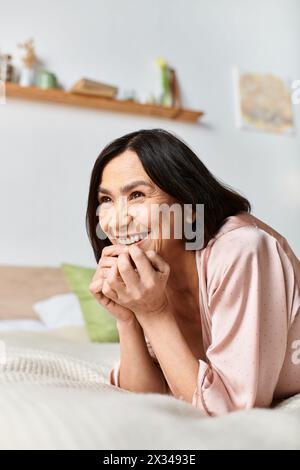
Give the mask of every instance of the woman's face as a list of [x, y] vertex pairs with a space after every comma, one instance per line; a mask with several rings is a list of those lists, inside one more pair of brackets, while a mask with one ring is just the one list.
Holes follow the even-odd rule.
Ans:
[[[173, 205], [176, 201], [173, 197], [166, 193], [153, 183], [145, 171], [136, 153], [127, 149], [125, 152], [109, 161], [103, 169], [98, 195], [99, 206], [98, 213], [100, 226], [113, 244], [129, 245], [136, 242], [143, 250], [154, 250], [159, 253], [166, 253], [183, 244], [182, 238], [174, 237], [174, 222], [178, 228], [182, 221], [174, 220], [172, 210], [168, 217], [159, 216], [159, 218], [151, 216], [163, 203], [165, 208]], [[134, 236], [143, 238], [139, 242], [134, 241]]]

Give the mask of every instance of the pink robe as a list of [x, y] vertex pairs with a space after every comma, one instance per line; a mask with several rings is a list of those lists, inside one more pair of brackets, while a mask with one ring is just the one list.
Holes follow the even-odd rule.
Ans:
[[[198, 359], [199, 365], [196, 389], [191, 404], [208, 416], [217, 416], [236, 410], [257, 407], [269, 407], [276, 400], [288, 397], [300, 392], [300, 263], [285, 238], [273, 229], [252, 215], [244, 212], [227, 218], [221, 228], [204, 249], [195, 252], [199, 283], [200, 314], [202, 326], [203, 345], [206, 352], [206, 361]], [[109, 373], [109, 382], [119, 387], [120, 358]], [[146, 339], [149, 352], [159, 367], [159, 363], [147, 338]], [[170, 387], [165, 391], [172, 396]]]

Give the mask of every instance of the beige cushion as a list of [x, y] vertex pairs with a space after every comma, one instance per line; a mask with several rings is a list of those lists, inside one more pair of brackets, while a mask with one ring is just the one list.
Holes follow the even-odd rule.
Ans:
[[48, 298], [53, 295], [71, 292], [64, 278], [62, 270], [58, 267], [30, 267], [8, 266], [0, 266], [0, 319], [37, 319], [36, 315], [31, 306], [37, 301]]

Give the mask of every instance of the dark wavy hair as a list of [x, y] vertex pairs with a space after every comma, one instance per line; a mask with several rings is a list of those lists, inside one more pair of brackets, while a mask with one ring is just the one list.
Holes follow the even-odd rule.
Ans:
[[179, 203], [186, 204], [204, 204], [204, 240], [203, 249], [224, 223], [225, 219], [240, 212], [251, 212], [251, 206], [249, 201], [234, 190], [217, 179], [206, 167], [192, 150], [178, 137], [163, 129], [144, 129], [129, 133], [114, 140], [103, 149], [96, 160], [91, 175], [86, 216], [86, 227], [88, 236], [92, 246], [97, 263], [101, 257], [102, 249], [111, 243], [108, 238], [102, 240], [97, 236], [96, 228], [99, 221], [97, 216], [98, 198], [98, 187], [101, 180], [103, 169], [108, 162], [128, 149], [136, 153], [145, 171], [152, 181], [166, 193], [174, 197]]

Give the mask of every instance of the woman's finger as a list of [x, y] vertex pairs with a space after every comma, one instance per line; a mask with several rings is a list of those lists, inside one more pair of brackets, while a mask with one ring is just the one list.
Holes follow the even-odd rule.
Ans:
[[98, 264], [98, 267], [102, 268], [105, 267], [110, 267], [114, 264], [116, 263], [117, 259], [116, 257], [111, 257], [105, 256], [101, 258]]
[[169, 264], [156, 252], [153, 250], [149, 250], [145, 252], [145, 253], [148, 258], [149, 259], [156, 270], [164, 274], [169, 274], [170, 270]]
[[118, 295], [116, 291], [115, 291], [107, 280], [104, 280], [102, 288], [102, 294], [103, 294], [110, 299], [116, 302], [118, 299]]
[[124, 252], [128, 252], [128, 247], [124, 245], [116, 244], [118, 245], [111, 244], [113, 245], [111, 245], [104, 247], [101, 253], [101, 257], [117, 256], [121, 253]]
[[102, 251], [101, 257], [98, 262], [96, 269], [96, 273], [100, 273], [103, 267], [109, 267], [113, 266], [113, 264], [117, 262], [117, 258], [120, 253], [124, 252], [128, 252], [128, 248], [127, 246], [117, 245], [112, 245], [105, 247]]
[[117, 265], [118, 272], [119, 272], [122, 279], [125, 284], [126, 287], [138, 285], [137, 284], [139, 281], [139, 277], [132, 265], [129, 256], [129, 254], [124, 253], [119, 255]]
[[116, 261], [117, 259], [117, 255], [116, 257], [112, 256], [101, 256], [96, 267], [96, 272], [100, 272], [103, 267], [109, 267], [113, 265]]
[[93, 276], [91, 280], [91, 283], [98, 280], [99, 279], [103, 277], [101, 270], [96, 269], [96, 271], [95, 271]]
[[104, 279], [108, 279], [107, 278], [111, 272], [112, 267], [110, 268], [102, 268], [101, 271], [100, 276], [104, 278]]
[[94, 280], [90, 283], [89, 288], [90, 291], [93, 295], [98, 293], [101, 292], [104, 280], [103, 278], [98, 278], [100, 279]]
[[95, 293], [95, 298], [99, 304], [100, 303], [103, 307], [107, 308], [111, 303], [113, 301], [107, 297], [101, 292], [100, 292], [96, 294]]
[[119, 272], [117, 262], [111, 267], [112, 268], [107, 269], [107, 274], [106, 279], [113, 287], [116, 283], [120, 283], [124, 284], [124, 282]]
[[142, 275], [148, 277], [148, 278], [153, 277], [153, 267], [150, 262], [148, 258], [143, 250], [136, 246], [133, 246], [129, 248], [129, 253], [133, 260], [136, 266], [139, 276], [142, 277]]
[[101, 258], [97, 266], [96, 271], [99, 275], [103, 272], [104, 272], [108, 269], [110, 269], [113, 265], [117, 263], [117, 257], [104, 257], [102, 260]]

